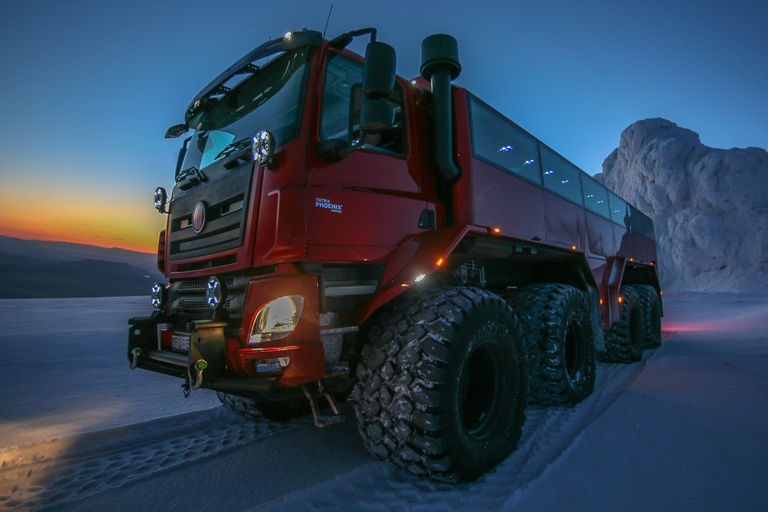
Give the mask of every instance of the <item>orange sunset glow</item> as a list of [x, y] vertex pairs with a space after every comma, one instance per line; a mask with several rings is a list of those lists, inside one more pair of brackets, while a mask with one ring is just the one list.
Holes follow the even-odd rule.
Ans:
[[41, 191], [36, 194], [2, 194], [0, 205], [0, 235], [29, 239], [78, 243], [110, 248], [114, 247], [136, 251], [152, 253], [156, 251], [159, 231], [164, 228], [166, 217], [153, 210], [150, 196], [144, 202], [118, 197], [112, 198], [90, 197], [88, 193], [63, 196], [49, 196]]

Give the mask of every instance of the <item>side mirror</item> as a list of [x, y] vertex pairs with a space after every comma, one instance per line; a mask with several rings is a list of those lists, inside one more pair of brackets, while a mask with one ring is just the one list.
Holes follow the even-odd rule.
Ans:
[[378, 134], [390, 129], [394, 125], [395, 115], [394, 107], [385, 99], [373, 99], [365, 98], [362, 105], [360, 125], [362, 132], [369, 134]]
[[393, 47], [381, 42], [372, 42], [367, 45], [365, 55], [365, 61], [363, 73], [363, 92], [367, 98], [377, 99], [386, 97], [390, 95], [394, 88], [395, 82], [396, 54]]
[[[393, 47], [381, 42], [371, 41], [366, 48], [362, 82], [353, 85], [350, 96], [348, 133], [351, 140], [345, 141], [336, 139], [321, 141], [316, 148], [316, 155], [332, 163], [338, 162], [364, 145], [368, 134], [372, 135], [379, 134], [393, 127], [395, 119], [395, 108], [387, 99], [395, 89], [396, 52]], [[340, 44], [346, 45], [348, 41], [337, 38]], [[359, 133], [355, 128], [359, 121]], [[354, 137], [358, 132], [360, 137]]]
[[177, 138], [185, 134], [189, 129], [188, 124], [179, 124], [171, 127], [167, 130], [165, 135], [165, 139], [170, 139]]

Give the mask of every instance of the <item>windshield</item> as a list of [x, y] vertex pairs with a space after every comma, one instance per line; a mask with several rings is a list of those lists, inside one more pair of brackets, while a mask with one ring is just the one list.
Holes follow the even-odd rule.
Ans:
[[[223, 84], [225, 92], [210, 95], [205, 111], [200, 117], [191, 143], [186, 154], [182, 168], [185, 172], [193, 167], [200, 170], [233, 152], [250, 146], [250, 140], [260, 129], [272, 132], [278, 146], [298, 136], [303, 104], [306, 79], [308, 74], [310, 47], [303, 47], [298, 50], [270, 56], [262, 66], [257, 62], [245, 73], [236, 75]], [[181, 176], [189, 174], [182, 171]]]

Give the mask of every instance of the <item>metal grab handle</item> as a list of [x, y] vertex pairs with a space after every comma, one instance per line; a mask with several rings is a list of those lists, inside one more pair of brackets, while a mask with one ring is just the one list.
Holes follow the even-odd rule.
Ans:
[[197, 361], [194, 365], [190, 365], [187, 370], [188, 376], [190, 381], [193, 381], [192, 377], [190, 373], [190, 368], [194, 367], [196, 371], [196, 379], [194, 379], [194, 385], [189, 389], [192, 391], [199, 389], [202, 385], [203, 379], [203, 371], [208, 367], [208, 363], [202, 359]]
[[135, 370], [137, 366], [138, 362], [138, 358], [141, 356], [142, 352], [141, 348], [137, 347], [134, 347], [131, 352], [133, 357], [130, 366], [130, 370]]

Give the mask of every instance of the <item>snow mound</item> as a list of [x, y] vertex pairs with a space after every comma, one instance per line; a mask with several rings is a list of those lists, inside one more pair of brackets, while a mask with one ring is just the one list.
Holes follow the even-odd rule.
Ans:
[[621, 133], [620, 146], [605, 159], [602, 173], [595, 176], [607, 186], [653, 219], [658, 246], [659, 270], [663, 288], [667, 290], [768, 292], [768, 152], [761, 148], [733, 149], [726, 150], [710, 148], [701, 143], [698, 134], [664, 119], [639, 120]]

